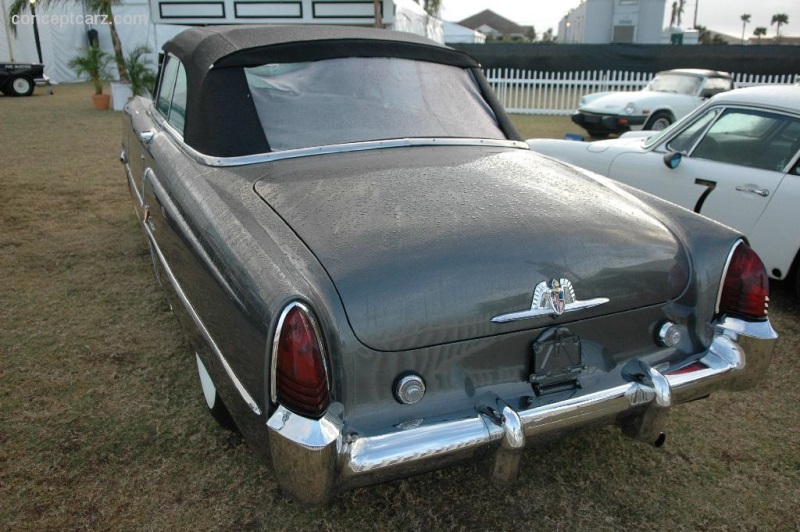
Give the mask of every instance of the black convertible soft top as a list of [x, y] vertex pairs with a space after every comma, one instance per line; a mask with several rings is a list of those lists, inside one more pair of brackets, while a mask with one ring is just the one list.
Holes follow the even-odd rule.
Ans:
[[272, 63], [304, 62], [347, 57], [396, 57], [445, 64], [470, 69], [474, 74], [484, 96], [497, 115], [503, 130], [513, 138], [518, 136], [497, 103], [480, 70], [480, 66], [471, 56], [417, 35], [381, 29], [325, 25], [243, 25], [189, 28], [164, 44], [164, 51], [178, 57], [186, 70], [188, 88], [184, 132], [184, 142], [204, 154], [226, 157], [268, 152], [270, 148], [257, 117], [242, 67], [252, 67]]
[[[429, 39], [409, 33], [370, 28], [323, 25], [240, 25], [234, 26], [199, 27], [186, 30], [164, 44], [164, 50], [177, 56], [187, 69], [187, 75], [200, 80], [212, 68], [232, 66], [252, 66], [265, 63], [292, 60], [315, 60], [349, 56], [373, 57], [378, 56], [405, 57], [466, 67], [478, 66], [477, 62], [465, 53], [451, 49]], [[286, 59], [288, 53], [293, 59]]]

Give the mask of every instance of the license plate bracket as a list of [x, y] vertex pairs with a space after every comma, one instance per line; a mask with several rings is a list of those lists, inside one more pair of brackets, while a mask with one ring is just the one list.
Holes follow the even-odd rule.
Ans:
[[537, 395], [572, 389], [579, 388], [578, 376], [584, 367], [582, 347], [580, 337], [565, 327], [553, 327], [543, 332], [533, 343], [533, 370], [529, 379]]

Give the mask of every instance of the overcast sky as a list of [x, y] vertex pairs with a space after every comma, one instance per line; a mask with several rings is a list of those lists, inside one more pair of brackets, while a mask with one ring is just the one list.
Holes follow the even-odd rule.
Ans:
[[[740, 37], [742, 30], [741, 14], [751, 14], [751, 22], [746, 29], [746, 37], [752, 36], [753, 29], [758, 26], [767, 27], [767, 37], [775, 36], [775, 26], [769, 25], [773, 14], [780, 13], [788, 14], [789, 24], [782, 27], [781, 31], [783, 35], [792, 36], [800, 35], [800, 0], [687, 0], [683, 19], [683, 26], [688, 27], [692, 25], [695, 13], [695, 7], [699, 1], [697, 19], [698, 25], [703, 25], [712, 30], [728, 34], [734, 37]], [[559, 20], [571, 9], [579, 5], [580, 0], [442, 0], [442, 19], [450, 21], [459, 21], [487, 8], [521, 25], [533, 25], [539, 34], [551, 27], [557, 33]], [[672, 0], [667, 0], [665, 11], [665, 23], [669, 22]]]

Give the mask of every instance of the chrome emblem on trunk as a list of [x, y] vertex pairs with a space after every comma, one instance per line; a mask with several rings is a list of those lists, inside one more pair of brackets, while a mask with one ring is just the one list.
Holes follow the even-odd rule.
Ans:
[[583, 301], [577, 300], [572, 283], [567, 279], [561, 278], [541, 282], [535, 287], [530, 309], [496, 316], [491, 321], [497, 323], [503, 323], [549, 315], [555, 319], [564, 313], [601, 305], [609, 302], [609, 298], [596, 298]]
[[[537, 287], [537, 291], [542, 284], [545, 284], [546, 289], [549, 289], [549, 294], [545, 293], [546, 297], [541, 298], [540, 303], [546, 303], [553, 311], [556, 316], [560, 316], [565, 310], [566, 301], [565, 289], [570, 290], [570, 302], [574, 301], [574, 291], [570, 282], [566, 281], [563, 287], [559, 280], [552, 279], [547, 283], [541, 283]], [[536, 300], [536, 290], [534, 293], [534, 300]]]

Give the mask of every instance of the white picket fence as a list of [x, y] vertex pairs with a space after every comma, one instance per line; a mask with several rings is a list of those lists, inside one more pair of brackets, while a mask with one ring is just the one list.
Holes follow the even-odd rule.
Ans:
[[[509, 113], [544, 115], [569, 115], [577, 108], [580, 98], [585, 94], [604, 91], [633, 91], [640, 90], [654, 77], [653, 73], [610, 71], [551, 72], [528, 71], [513, 69], [493, 69], [486, 71], [486, 76], [500, 102]], [[791, 84], [800, 80], [800, 75], [777, 75], [773, 76], [744, 74], [733, 74], [737, 87], [745, 87], [768, 84]]]

